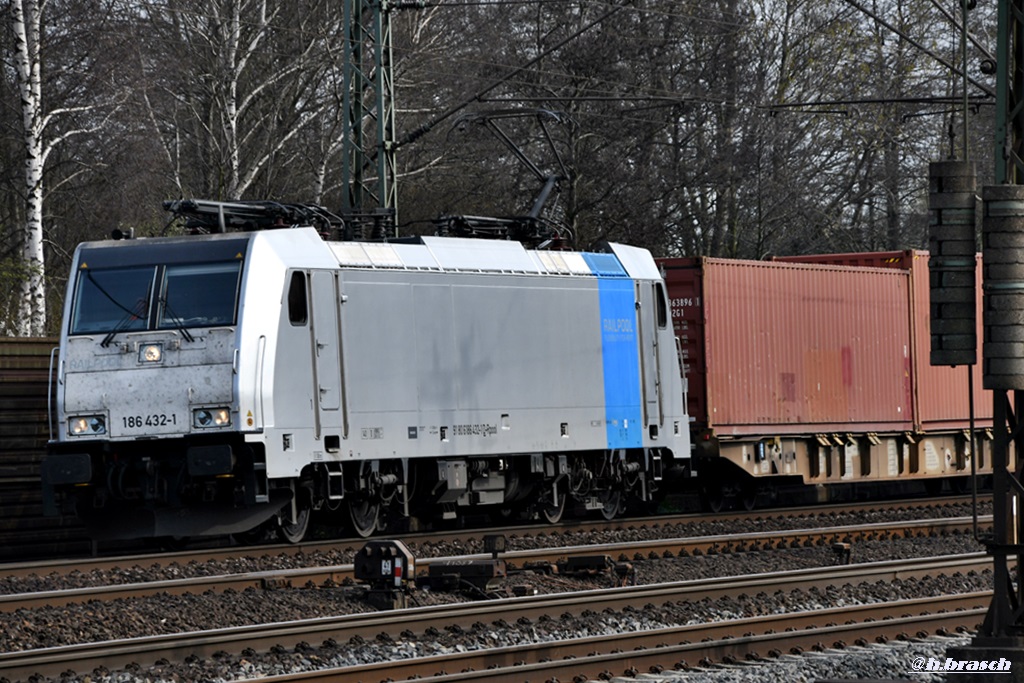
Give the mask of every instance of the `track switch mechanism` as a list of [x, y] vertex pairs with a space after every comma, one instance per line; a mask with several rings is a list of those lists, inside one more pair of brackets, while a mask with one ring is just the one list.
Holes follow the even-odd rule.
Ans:
[[379, 609], [401, 609], [407, 606], [409, 590], [415, 571], [415, 559], [403, 542], [395, 540], [373, 540], [364, 545], [354, 559], [354, 573], [356, 580], [368, 585], [367, 597], [370, 603]]

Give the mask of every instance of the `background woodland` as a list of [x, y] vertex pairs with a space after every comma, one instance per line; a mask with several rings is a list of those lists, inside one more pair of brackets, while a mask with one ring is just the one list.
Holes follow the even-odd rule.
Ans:
[[[963, 155], [966, 118], [970, 153], [984, 182], [991, 176], [995, 79], [985, 61], [995, 49], [995, 1], [980, 0], [969, 16], [967, 110], [965, 115], [958, 0], [632, 0], [623, 4], [584, 0], [437, 0], [425, 6], [391, 10], [397, 138], [448, 115], [425, 134], [397, 149], [399, 234], [433, 233], [432, 219], [448, 214], [515, 216], [527, 212], [543, 184], [482, 122], [492, 117], [541, 173], [565, 176], [546, 209], [572, 229], [579, 249], [609, 239], [648, 247], [657, 255], [696, 255], [762, 259], [776, 255], [926, 248], [928, 163]], [[1, 0], [0, 59], [0, 335], [40, 335], [56, 332], [70, 258], [79, 241], [107, 238], [113, 228], [134, 228], [137, 236], [166, 234], [169, 218], [160, 205], [169, 198], [264, 199], [317, 203], [337, 212], [343, 203], [341, 144], [344, 35], [340, 1], [327, 0]]]

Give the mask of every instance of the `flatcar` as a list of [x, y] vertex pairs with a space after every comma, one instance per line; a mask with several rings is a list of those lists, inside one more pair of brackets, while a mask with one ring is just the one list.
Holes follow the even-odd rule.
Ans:
[[664, 282], [648, 251], [615, 243], [598, 252], [528, 250], [517, 242], [427, 237], [396, 243], [326, 241], [314, 227], [296, 225], [277, 229], [83, 243], [74, 254], [55, 361], [51, 441], [41, 468], [45, 506], [79, 515], [95, 538], [186, 537], [231, 534], [244, 538], [274, 530], [289, 542], [302, 540], [315, 512], [338, 515], [359, 535], [418, 520], [457, 520], [472, 509], [558, 521], [568, 509], [615, 517], [630, 503], [654, 502], [667, 472], [685, 470], [691, 453], [684, 380]]

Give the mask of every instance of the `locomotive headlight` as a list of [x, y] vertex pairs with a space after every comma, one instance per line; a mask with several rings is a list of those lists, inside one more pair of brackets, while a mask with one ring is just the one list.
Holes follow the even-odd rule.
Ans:
[[195, 427], [202, 428], [209, 428], [229, 426], [231, 423], [230, 410], [227, 408], [201, 408], [193, 411], [193, 423]]
[[140, 346], [139, 351], [139, 363], [160, 363], [162, 360], [162, 343], [148, 343]]
[[104, 416], [98, 415], [93, 416], [80, 416], [69, 419], [69, 433], [74, 436], [93, 435], [99, 435], [106, 434], [106, 421]]

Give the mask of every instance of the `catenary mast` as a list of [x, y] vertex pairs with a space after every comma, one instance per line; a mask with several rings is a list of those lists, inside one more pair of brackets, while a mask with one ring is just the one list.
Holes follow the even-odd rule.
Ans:
[[346, 38], [343, 72], [344, 76], [343, 105], [344, 111], [342, 175], [344, 186], [342, 216], [353, 238], [378, 239], [396, 236], [397, 208], [395, 152], [396, 145], [392, 51], [391, 14], [395, 10], [423, 7], [423, 2], [378, 0], [343, 0], [343, 19]]

